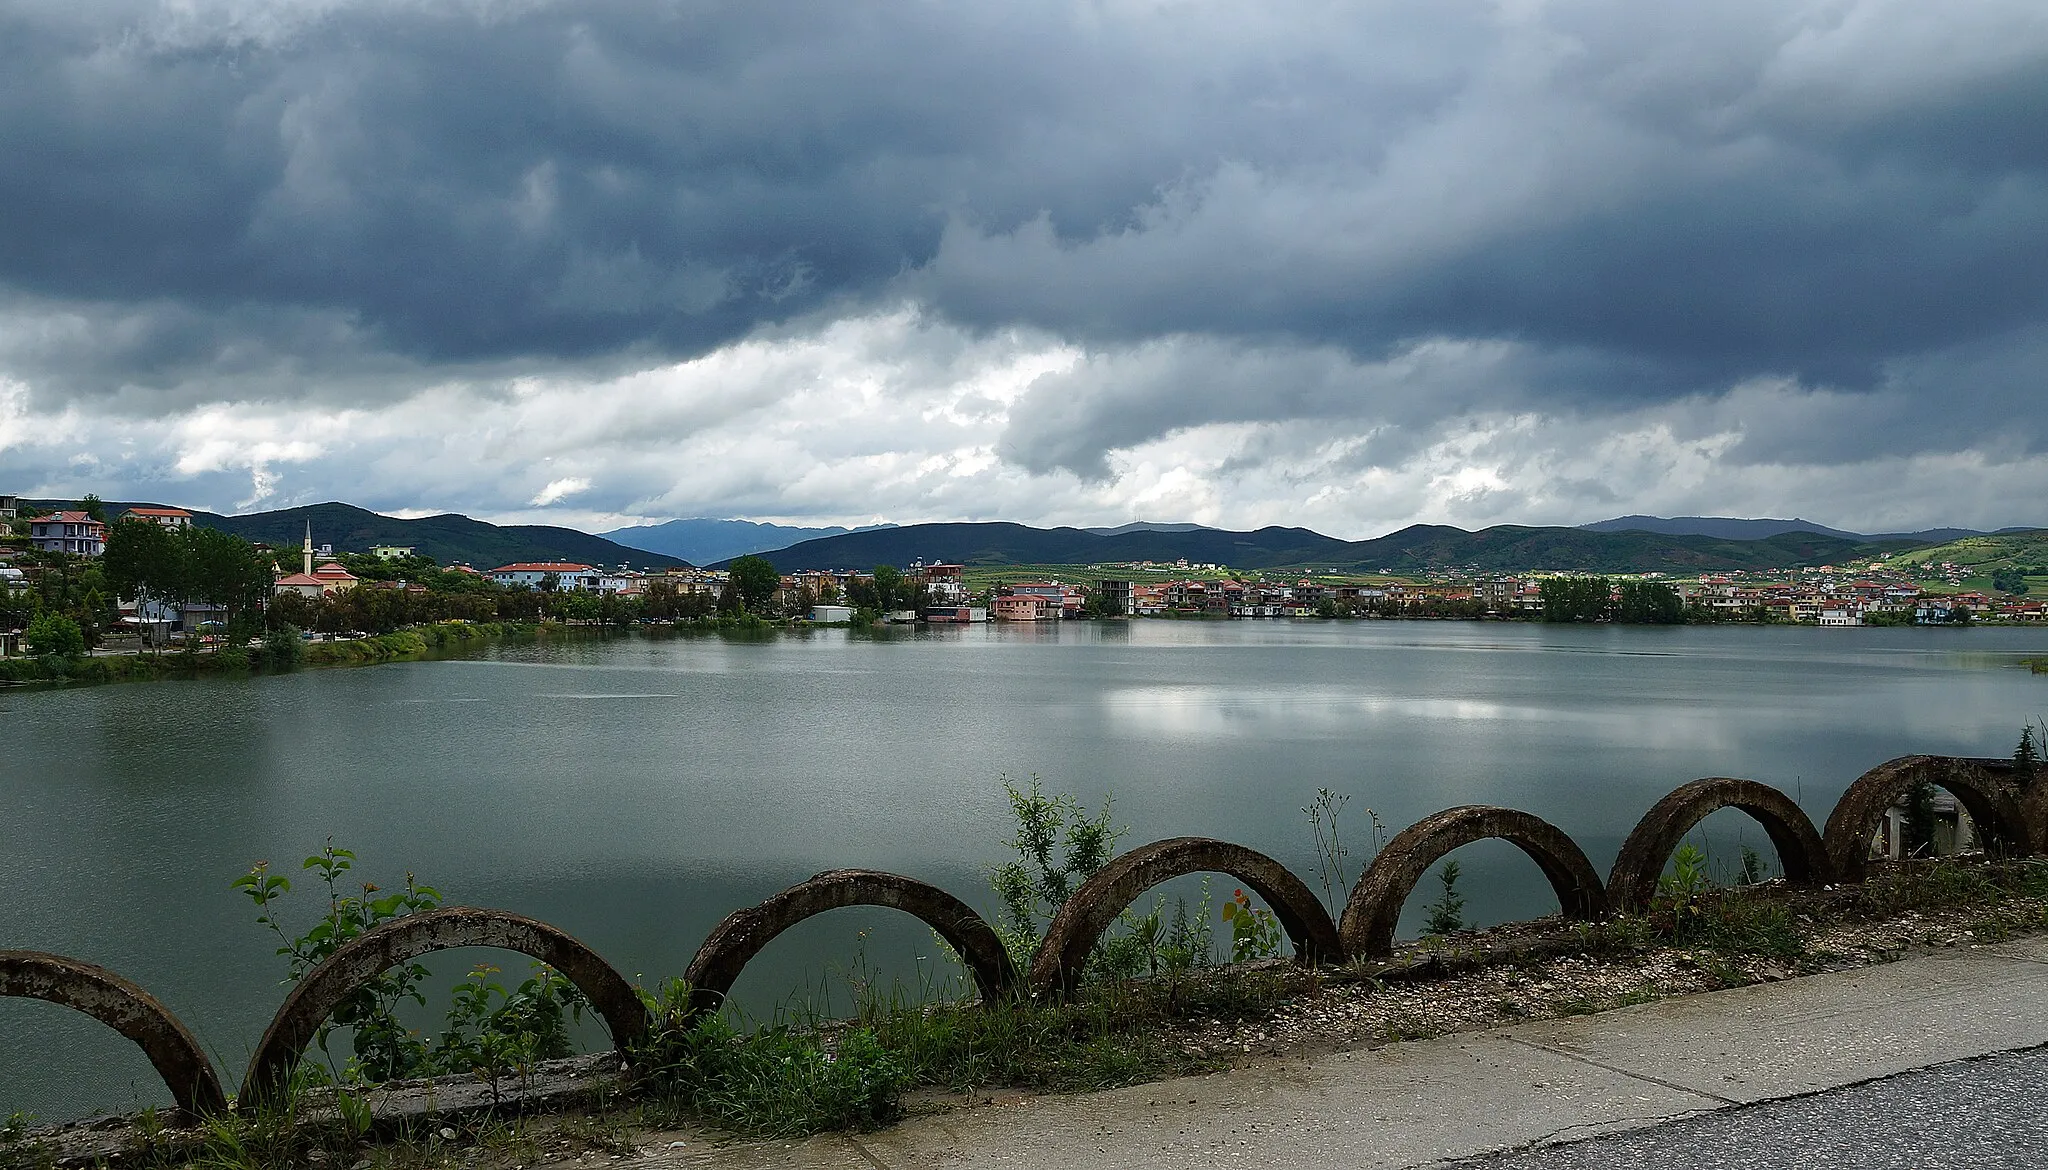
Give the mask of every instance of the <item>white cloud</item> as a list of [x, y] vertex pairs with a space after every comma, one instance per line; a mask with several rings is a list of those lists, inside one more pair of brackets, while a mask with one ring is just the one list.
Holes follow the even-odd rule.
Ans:
[[544, 508], [568, 497], [588, 491], [592, 483], [587, 477], [568, 477], [551, 481], [530, 500], [531, 505]]
[[[1819, 433], [1889, 409], [1886, 395], [1809, 390], [1788, 379], [1755, 380], [1683, 401], [1594, 410], [1491, 408], [1463, 396], [1475, 378], [1518, 376], [1500, 347], [1419, 346], [1382, 362], [1359, 363], [1319, 350], [1232, 350], [1201, 338], [1089, 351], [1035, 331], [970, 332], [906, 309], [759, 335], [698, 358], [589, 381], [557, 376], [441, 383], [394, 401], [336, 413], [308, 404], [204, 404], [167, 419], [133, 419], [78, 404], [42, 414], [21, 383], [0, 383], [0, 439], [16, 492], [154, 499], [229, 510], [345, 499], [399, 516], [457, 510], [504, 522], [563, 523], [595, 529], [694, 514], [845, 524], [998, 518], [1040, 524], [1189, 520], [1236, 528], [1294, 524], [1357, 539], [1412, 524], [1579, 523], [1627, 512], [1790, 514], [1863, 530], [2039, 522], [2030, 502], [2048, 490], [2048, 458], [1974, 443], [1928, 445], [1851, 459], [1766, 442], [1782, 426]], [[1105, 451], [1105, 474], [1091, 479], [1002, 457], [1005, 439], [1059, 409], [1082, 417], [1108, 409], [1087, 396], [1124, 394], [1154, 406], [1178, 393], [1209, 398], [1183, 425], [1135, 428]]]

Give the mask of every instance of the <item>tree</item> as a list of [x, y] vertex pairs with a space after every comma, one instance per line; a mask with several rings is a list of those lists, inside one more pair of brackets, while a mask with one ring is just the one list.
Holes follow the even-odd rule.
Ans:
[[109, 584], [119, 596], [134, 599], [144, 632], [162, 616], [161, 608], [166, 602], [183, 597], [189, 585], [189, 570], [185, 545], [169, 530], [154, 522], [143, 520], [125, 520], [110, 527], [101, 564]]
[[263, 607], [272, 592], [274, 572], [251, 542], [225, 531], [190, 525], [180, 532], [185, 568], [185, 595], [189, 599], [222, 606], [226, 610], [230, 627], [249, 611]]
[[95, 493], [87, 493], [80, 502], [80, 510], [84, 512], [94, 520], [104, 523], [106, 519], [103, 501]]
[[749, 554], [735, 559], [729, 566], [729, 582], [741, 607], [750, 613], [763, 614], [780, 586], [780, 575], [771, 563], [762, 557]]
[[809, 584], [804, 584], [798, 588], [788, 601], [786, 608], [790, 617], [808, 618], [818, 601]]
[[67, 616], [46, 611], [34, 617], [27, 627], [25, 637], [30, 654], [40, 657], [77, 657], [85, 652], [85, 639], [77, 623]]
[[1681, 624], [1686, 618], [1685, 605], [1676, 588], [1666, 583], [1649, 581], [1623, 581], [1619, 587], [1619, 596], [1615, 609], [1615, 621], [1634, 624]]
[[873, 570], [872, 578], [876, 594], [876, 609], [885, 612], [899, 607], [905, 596], [903, 576], [900, 571], [889, 565], [876, 565]]
[[1611, 609], [1611, 589], [1605, 577], [1553, 577], [1544, 579], [1539, 587], [1543, 608], [1543, 620], [1547, 622], [1574, 622], [1597, 621], [1609, 616]]
[[291, 629], [295, 638], [298, 630], [319, 628], [322, 602], [294, 591], [279, 593], [269, 601], [266, 611], [267, 624], [273, 629]]
[[2033, 736], [2033, 726], [2025, 725], [2013, 756], [2016, 778], [2022, 788], [2031, 786], [2039, 763], [2039, 752]]

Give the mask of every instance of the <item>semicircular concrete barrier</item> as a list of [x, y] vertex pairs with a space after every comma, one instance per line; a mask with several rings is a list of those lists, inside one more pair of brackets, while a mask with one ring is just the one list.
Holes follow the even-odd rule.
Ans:
[[1606, 886], [1609, 905], [1616, 910], [1642, 911], [1655, 897], [1662, 870], [1686, 833], [1708, 815], [1723, 808], [1738, 808], [1760, 823], [1771, 840], [1789, 883], [1810, 885], [1832, 881], [1833, 864], [1819, 831], [1792, 799], [1773, 787], [1752, 780], [1724, 777], [1697, 779], [1668, 793], [1642, 817], [1621, 848]]
[[281, 1088], [321, 1024], [352, 993], [383, 972], [427, 953], [465, 947], [486, 947], [519, 952], [549, 965], [581, 990], [607, 1025], [622, 1056], [647, 1033], [647, 1012], [633, 986], [586, 945], [551, 925], [510, 912], [470, 907], [443, 907], [388, 921], [347, 942], [302, 976], [278, 1011], [258, 1045], [242, 1084], [242, 1101], [270, 1100]]
[[1831, 812], [1823, 835], [1837, 881], [1862, 882], [1867, 872], [1871, 844], [1886, 814], [1920, 779], [1953, 793], [1987, 837], [1995, 836], [2011, 849], [2023, 853], [2036, 852], [2043, 846], [2012, 782], [2013, 765], [2010, 760], [1922, 755], [1896, 758], [1867, 771], [1848, 787]]
[[1343, 946], [1331, 917], [1304, 882], [1275, 860], [1247, 847], [1209, 838], [1183, 836], [1142, 846], [1116, 857], [1074, 891], [1055, 916], [1033, 962], [1029, 981], [1036, 992], [1068, 992], [1078, 985], [1092, 949], [1119, 914], [1147, 890], [1176, 877], [1209, 872], [1225, 874], [1251, 887], [1267, 904], [1296, 947], [1297, 957], [1306, 964], [1343, 961]]
[[744, 967], [773, 939], [797, 923], [830, 910], [855, 906], [878, 906], [904, 911], [926, 923], [958, 953], [971, 971], [984, 1002], [1010, 995], [1016, 984], [1016, 970], [998, 934], [981, 916], [954, 895], [920, 880], [882, 871], [846, 869], [821, 873], [756, 905], [736, 912], [721, 922], [703, 942], [686, 971], [685, 979], [691, 989], [691, 1011], [713, 1010], [721, 1005]]
[[1457, 848], [1484, 839], [1503, 839], [1513, 844], [1538, 864], [1555, 891], [1566, 915], [1583, 919], [1598, 918], [1606, 909], [1605, 886], [1577, 844], [1560, 829], [1530, 813], [1496, 806], [1466, 805], [1439, 812], [1403, 830], [1388, 842], [1358, 881], [1346, 905], [1339, 929], [1345, 951], [1353, 958], [1390, 956], [1401, 909], [1421, 878], [1436, 861]]
[[62, 956], [23, 950], [0, 951], [0, 996], [38, 999], [79, 1010], [118, 1032], [139, 1046], [182, 1110], [196, 1117], [222, 1113], [227, 1103], [215, 1070], [192, 1034], [164, 1005], [134, 983], [102, 967]]

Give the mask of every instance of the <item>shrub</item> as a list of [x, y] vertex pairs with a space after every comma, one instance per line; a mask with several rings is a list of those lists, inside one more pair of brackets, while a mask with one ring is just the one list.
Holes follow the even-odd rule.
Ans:
[[288, 624], [271, 631], [264, 640], [263, 651], [264, 665], [273, 670], [289, 670], [299, 665], [306, 656], [302, 632], [298, 627]]
[[29, 652], [34, 656], [46, 658], [71, 658], [83, 655], [86, 649], [85, 639], [77, 623], [68, 616], [47, 611], [34, 617], [26, 628], [25, 639]]
[[[397, 1006], [407, 999], [424, 1006], [427, 968], [415, 961], [401, 964], [371, 979], [341, 1003], [315, 1034], [315, 1046], [328, 1058], [326, 1073], [343, 1082], [370, 1083], [405, 1077], [473, 1073], [490, 1080], [528, 1069], [537, 1061], [568, 1054], [568, 1020], [579, 1019], [586, 1002], [574, 986], [545, 965], [535, 962], [533, 976], [509, 992], [491, 978], [499, 968], [481, 964], [457, 987], [441, 1038], [431, 1042], [401, 1022]], [[306, 858], [301, 870], [316, 870], [328, 904], [322, 917], [301, 935], [291, 935], [277, 918], [275, 905], [292, 890], [291, 881], [260, 862], [231, 884], [258, 909], [257, 922], [270, 930], [281, 943], [276, 953], [288, 959], [287, 982], [296, 982], [339, 947], [382, 923], [441, 905], [441, 893], [407, 876], [403, 888], [387, 893], [369, 881], [353, 889], [354, 853], [328, 845], [320, 854]], [[353, 1056], [340, 1067], [328, 1045], [336, 1027], [349, 1030]]]

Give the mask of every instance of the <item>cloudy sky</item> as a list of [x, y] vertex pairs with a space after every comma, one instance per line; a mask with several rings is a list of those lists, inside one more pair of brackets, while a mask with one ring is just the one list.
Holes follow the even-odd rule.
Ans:
[[1285, 522], [1361, 538], [1413, 523], [1579, 523], [1630, 512], [1803, 516], [1850, 528], [2048, 523], [2048, 6], [2037, 0], [1433, 0], [1429, 3], [1152, 0], [575, 0], [0, 0], [0, 492], [156, 499], [234, 512], [340, 498], [399, 515], [447, 510], [592, 527], [697, 514], [808, 522], [1196, 520], [1239, 528]]

